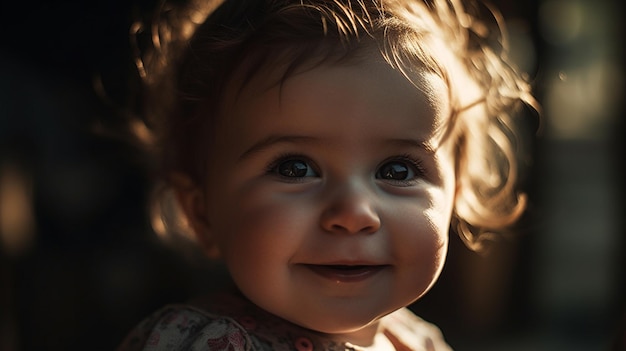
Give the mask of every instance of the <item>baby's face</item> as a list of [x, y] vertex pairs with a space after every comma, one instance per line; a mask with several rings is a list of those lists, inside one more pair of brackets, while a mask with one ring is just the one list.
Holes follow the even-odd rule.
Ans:
[[206, 215], [213, 236], [236, 284], [249, 299], [269, 312], [302, 326], [323, 332], [343, 334], [348, 338], [373, 331], [379, 318], [414, 301], [425, 293], [438, 277], [446, 256], [449, 225], [455, 193], [454, 161], [450, 146], [436, 146], [437, 128], [449, 115], [448, 91], [442, 79], [425, 71], [410, 74], [419, 89], [380, 59], [371, 58], [351, 65], [326, 65], [294, 75], [281, 86], [267, 84], [275, 79], [271, 73], [263, 73], [254, 78], [240, 94], [229, 93], [222, 107], [223, 114], [217, 127], [215, 145], [210, 157]]

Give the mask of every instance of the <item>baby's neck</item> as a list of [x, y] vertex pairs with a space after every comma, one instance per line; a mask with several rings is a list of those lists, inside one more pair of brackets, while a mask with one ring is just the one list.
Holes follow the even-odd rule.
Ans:
[[384, 324], [379, 321], [365, 327], [358, 331], [347, 334], [341, 334], [333, 335], [332, 338], [342, 342], [347, 342], [349, 346], [353, 346], [356, 350], [373, 351], [397, 351], [396, 347], [386, 335]]

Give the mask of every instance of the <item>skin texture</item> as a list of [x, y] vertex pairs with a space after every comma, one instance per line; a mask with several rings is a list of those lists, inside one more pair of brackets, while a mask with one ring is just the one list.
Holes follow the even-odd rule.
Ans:
[[[409, 80], [378, 57], [373, 56], [348, 64], [329, 64], [302, 71], [290, 77], [282, 85], [276, 84], [277, 71], [260, 72], [240, 91], [234, 83], [226, 93], [208, 162], [208, 178], [202, 187], [180, 198], [200, 239], [209, 246], [214, 243], [240, 291], [258, 306], [278, 316], [307, 328], [334, 335], [357, 345], [373, 345], [382, 317], [415, 301], [429, 289], [440, 274], [447, 251], [449, 226], [455, 194], [454, 159], [451, 146], [437, 143], [438, 128], [449, 116], [448, 88], [439, 77], [425, 70], [414, 69]], [[367, 266], [352, 270], [334, 269], [332, 265]]]

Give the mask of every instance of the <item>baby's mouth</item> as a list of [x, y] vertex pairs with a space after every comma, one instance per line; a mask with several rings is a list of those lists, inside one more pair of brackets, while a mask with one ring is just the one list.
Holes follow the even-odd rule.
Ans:
[[328, 279], [332, 280], [338, 283], [343, 282], [348, 283], [359, 282], [372, 277], [389, 266], [385, 265], [355, 265], [333, 264], [326, 265], [322, 264], [306, 264], [304, 266], [316, 274]]

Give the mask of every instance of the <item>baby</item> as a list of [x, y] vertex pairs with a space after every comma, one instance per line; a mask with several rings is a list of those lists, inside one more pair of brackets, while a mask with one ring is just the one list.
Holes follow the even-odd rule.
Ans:
[[223, 3], [191, 4], [187, 12], [169, 11], [169, 25], [160, 27], [152, 56], [144, 56], [138, 66], [146, 84], [144, 112], [155, 135], [165, 183], [174, 195], [194, 238], [208, 256], [223, 261], [233, 282], [233, 289], [184, 304], [167, 306], [142, 322], [128, 336], [118, 350], [363, 350], [450, 350], [437, 327], [417, 317], [406, 308], [430, 290], [442, 270], [447, 253], [449, 230], [452, 225], [471, 248], [480, 248], [485, 238], [513, 223], [524, 210], [525, 198], [516, 185], [518, 137], [515, 120], [524, 106], [536, 106], [527, 83], [489, 43], [494, 38], [489, 26], [477, 17], [477, 4], [442, 0], [228, 0]]

